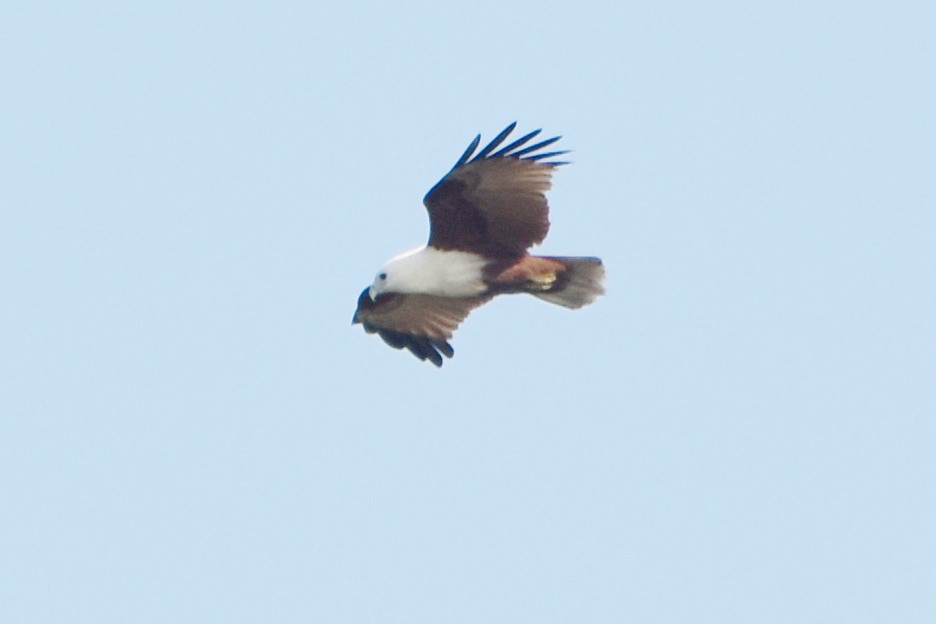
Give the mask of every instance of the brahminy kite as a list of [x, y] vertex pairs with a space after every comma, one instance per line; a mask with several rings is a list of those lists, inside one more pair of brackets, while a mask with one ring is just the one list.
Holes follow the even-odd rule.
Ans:
[[361, 293], [352, 322], [362, 324], [367, 333], [378, 333], [386, 343], [397, 349], [407, 349], [420, 359], [441, 367], [444, 356], [451, 358], [454, 352], [448, 341], [470, 311], [500, 294], [529, 293], [541, 299], [572, 309], [587, 305], [603, 293], [604, 269], [600, 258], [532, 256], [526, 250], [544, 240], [549, 229], [547, 192], [554, 168], [568, 163], [554, 160], [568, 151], [541, 151], [560, 139], [560, 136], [527, 145], [541, 130], [532, 132], [500, 148], [517, 123], [512, 123], [475, 155], [481, 138], [478, 134], [450, 171], [423, 198], [431, 220], [428, 245], [395, 257], [385, 264], [369, 287]]

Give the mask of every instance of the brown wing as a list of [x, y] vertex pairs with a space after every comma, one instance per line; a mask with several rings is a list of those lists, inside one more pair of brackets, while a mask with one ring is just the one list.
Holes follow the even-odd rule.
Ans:
[[442, 364], [444, 355], [450, 358], [455, 354], [448, 340], [453, 337], [453, 332], [472, 310], [490, 300], [491, 296], [484, 296], [465, 298], [451, 298], [420, 294], [385, 293], [379, 296], [376, 301], [371, 299], [368, 288], [360, 296], [352, 323], [361, 323], [367, 333], [378, 333], [385, 342], [396, 349], [406, 348], [421, 360], [429, 360], [439, 368]]
[[536, 153], [559, 140], [557, 136], [523, 148], [541, 130], [536, 130], [497, 150], [516, 125], [512, 123], [479, 152], [472, 157], [480, 141], [480, 135], [474, 140], [450, 172], [428, 192], [424, 200], [430, 217], [430, 232], [429, 245], [441, 249], [458, 249], [491, 256], [520, 256], [531, 246], [541, 242], [549, 231], [548, 206], [545, 193], [550, 187], [553, 168], [566, 163], [546, 160], [567, 153], [563, 151]]

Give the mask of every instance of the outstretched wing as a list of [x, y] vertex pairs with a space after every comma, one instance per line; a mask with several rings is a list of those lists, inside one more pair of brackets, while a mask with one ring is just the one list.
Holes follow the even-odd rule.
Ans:
[[449, 173], [429, 191], [424, 200], [430, 219], [429, 245], [439, 249], [468, 251], [489, 256], [520, 256], [532, 245], [541, 243], [549, 229], [548, 206], [545, 193], [550, 187], [553, 168], [567, 163], [549, 160], [568, 152], [564, 151], [540, 152], [560, 139], [556, 136], [527, 146], [541, 131], [537, 130], [499, 148], [517, 124], [512, 123], [475, 155], [481, 137], [477, 136]]
[[492, 296], [452, 298], [421, 294], [384, 293], [373, 301], [369, 294], [369, 289], [365, 289], [360, 296], [352, 323], [361, 323], [368, 333], [378, 333], [387, 344], [397, 349], [406, 348], [421, 360], [429, 360], [439, 368], [443, 362], [443, 355], [450, 358], [455, 354], [449, 342], [455, 330], [473, 309], [487, 302]]

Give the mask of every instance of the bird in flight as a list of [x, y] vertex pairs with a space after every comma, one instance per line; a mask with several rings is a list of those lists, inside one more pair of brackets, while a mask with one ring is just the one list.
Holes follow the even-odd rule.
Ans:
[[556, 137], [529, 144], [541, 131], [535, 130], [501, 147], [517, 124], [512, 123], [476, 154], [481, 138], [478, 134], [453, 167], [423, 198], [430, 218], [430, 235], [427, 245], [392, 258], [378, 272], [372, 284], [360, 294], [352, 323], [360, 323], [367, 333], [377, 333], [391, 347], [408, 350], [421, 360], [428, 360], [440, 368], [445, 356], [451, 358], [455, 352], [449, 343], [456, 328], [471, 311], [501, 294], [528, 293], [549, 302], [573, 309], [587, 305], [604, 292], [604, 266], [598, 257], [531, 256], [527, 249], [543, 241], [549, 229], [548, 208], [545, 192], [550, 188], [553, 169], [567, 163], [554, 160], [568, 151], [542, 151], [560, 139]]

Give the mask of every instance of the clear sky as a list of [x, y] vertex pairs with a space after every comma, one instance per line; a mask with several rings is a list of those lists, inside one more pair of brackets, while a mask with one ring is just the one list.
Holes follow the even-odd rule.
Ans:
[[[0, 10], [0, 617], [3, 623], [450, 623], [646, 623], [935, 622], [936, 600], [936, 9], [931, 2], [478, 2], [465, 3], [165, 2], [149, 4], [8, 2]], [[576, 313], [527, 297], [502, 298], [474, 313], [454, 337], [455, 356], [440, 371], [350, 325], [357, 295], [387, 258], [426, 241], [427, 219], [420, 200], [478, 132], [489, 138], [515, 119], [523, 132], [541, 127], [573, 152], [550, 194], [553, 228], [542, 253], [602, 256], [609, 270], [608, 295]]]

